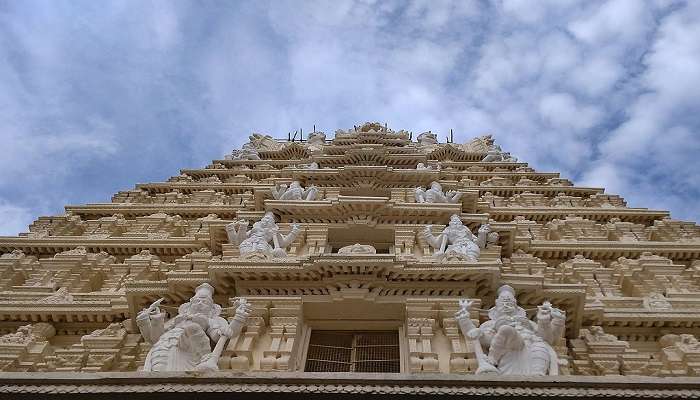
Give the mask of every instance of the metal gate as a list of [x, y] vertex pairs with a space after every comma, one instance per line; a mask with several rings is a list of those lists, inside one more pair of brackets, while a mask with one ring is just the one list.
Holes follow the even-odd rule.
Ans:
[[400, 355], [398, 331], [322, 331], [314, 330], [311, 334], [306, 360], [305, 371], [314, 372], [400, 372]]

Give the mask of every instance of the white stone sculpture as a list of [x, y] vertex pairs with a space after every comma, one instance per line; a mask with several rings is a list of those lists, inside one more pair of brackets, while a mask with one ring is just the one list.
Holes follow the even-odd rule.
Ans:
[[342, 247], [338, 250], [338, 254], [376, 254], [376, 250], [373, 246], [369, 245], [364, 245], [357, 243], [352, 245]]
[[437, 135], [431, 132], [426, 132], [419, 134], [417, 137], [417, 141], [419, 145], [424, 146], [430, 146], [438, 144]]
[[[433, 257], [439, 260], [452, 260], [477, 261], [480, 254], [480, 250], [485, 247], [490, 233], [490, 225], [485, 224], [480, 227], [476, 236], [462, 223], [460, 218], [457, 214], [450, 216], [450, 221], [448, 225], [440, 234], [436, 236], [432, 234], [432, 225], [427, 225], [422, 232], [422, 236], [428, 243], [432, 247], [436, 250]], [[497, 240], [497, 236], [490, 238]]]
[[136, 318], [136, 322], [144, 339], [153, 344], [145, 360], [144, 371], [160, 372], [165, 371], [189, 371], [197, 369], [217, 369], [212, 364], [212, 360], [220, 355], [220, 349], [218, 355], [212, 352], [210, 341], [217, 342], [217, 347], [224, 347], [218, 343], [221, 339], [225, 343], [227, 339], [239, 334], [246, 322], [248, 314], [247, 303], [243, 302], [237, 306], [235, 315], [230, 325], [221, 315], [221, 306], [214, 303], [212, 297], [214, 289], [211, 285], [204, 283], [196, 288], [195, 294], [188, 302], [181, 305], [178, 310], [178, 315], [165, 322], [165, 313], [160, 311], [159, 306], [163, 299], [154, 302], [150, 307], [139, 312]]
[[312, 162], [306, 166], [306, 169], [315, 170], [316, 170], [320, 169], [319, 164], [316, 162]]
[[[434, 170], [433, 166], [429, 165], [425, 165], [424, 163], [418, 163], [416, 167], [416, 170]], [[438, 165], [435, 169], [439, 171], [440, 169], [440, 165]]]
[[258, 133], [254, 133], [249, 136], [249, 143], [258, 151], [276, 151], [281, 150], [284, 146], [283, 144], [277, 141], [269, 135], [262, 134]]
[[426, 190], [421, 187], [417, 187], [415, 190], [415, 198], [417, 203], [456, 203], [460, 200], [462, 193], [451, 191], [444, 193], [441, 184], [435, 181], [431, 183], [430, 188]]
[[503, 161], [502, 153], [501, 153], [500, 149], [494, 148], [492, 148], [487, 151], [487, 155], [482, 159], [482, 162], [498, 162]]
[[231, 155], [224, 156], [226, 160], [260, 160], [260, 158], [257, 150], [252, 143], [245, 143], [240, 150], [237, 149], [233, 150]]
[[482, 162], [517, 162], [518, 159], [507, 152], [502, 152], [500, 146], [494, 146], [487, 151], [487, 155], [482, 159]]
[[326, 136], [324, 132], [313, 132], [309, 134], [309, 135], [305, 144], [309, 151], [313, 152], [317, 152], [322, 150], [325, 144]]
[[[300, 231], [299, 225], [294, 224], [289, 234], [285, 236], [280, 233], [273, 214], [268, 211], [260, 221], [254, 223], [250, 230], [246, 230], [249, 221], [241, 221], [228, 224], [225, 228], [230, 242], [238, 245], [240, 250], [241, 257], [252, 257], [259, 255], [265, 258], [283, 257], [287, 256], [285, 249], [293, 242]], [[269, 245], [271, 241], [274, 245]]]
[[304, 189], [299, 181], [293, 181], [288, 187], [284, 184], [276, 185], [271, 189], [274, 199], [279, 200], [302, 200], [311, 201], [316, 200], [318, 193], [318, 189], [313, 185], [306, 189]]
[[[460, 300], [460, 310], [455, 314], [455, 318], [466, 340], [473, 344], [478, 364], [477, 374], [492, 373], [507, 375], [558, 375], [558, 357], [552, 346], [559, 340], [565, 327], [565, 312], [554, 307], [547, 300], [538, 308], [537, 321], [533, 322], [527, 318], [525, 310], [517, 305], [514, 288], [504, 285], [499, 288], [495, 306], [488, 311], [489, 320], [477, 328], [470, 319], [469, 310], [473, 303], [468, 300]], [[489, 351], [484, 354], [484, 346]]]

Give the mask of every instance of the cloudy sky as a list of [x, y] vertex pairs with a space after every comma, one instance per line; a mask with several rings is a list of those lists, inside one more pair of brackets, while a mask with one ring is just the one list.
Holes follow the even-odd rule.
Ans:
[[491, 132], [503, 148], [542, 171], [558, 171], [578, 184], [601, 187], [626, 198], [630, 206], [671, 210], [674, 218], [700, 221], [700, 1], [470, 1], [362, 2], [208, 1], [58, 1], [0, 0], [0, 135], [3, 151], [0, 160], [0, 235], [16, 235], [38, 216], [62, 214], [64, 205], [109, 201], [112, 194], [141, 182], [166, 180], [181, 168], [200, 167], [241, 145], [253, 130], [281, 137], [299, 128], [309, 131], [313, 124], [328, 133], [366, 121], [387, 122], [392, 129], [439, 132], [442, 140], [452, 128], [458, 141]]

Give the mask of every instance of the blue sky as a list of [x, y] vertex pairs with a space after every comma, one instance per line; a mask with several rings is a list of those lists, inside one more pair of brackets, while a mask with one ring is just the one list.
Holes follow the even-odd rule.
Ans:
[[600, 186], [627, 199], [629, 206], [669, 209], [675, 219], [700, 220], [700, 2], [672, 1], [441, 1], [391, 2], [183, 1], [0, 1], [0, 137], [4, 148], [0, 169], [0, 235], [16, 235], [40, 215], [61, 215], [64, 205], [109, 201], [112, 194], [141, 182], [166, 180], [181, 168], [200, 167], [240, 146], [253, 131], [281, 137], [296, 129], [310, 130], [313, 124], [328, 133], [366, 121], [386, 122], [395, 129], [439, 132], [441, 139], [453, 128], [456, 142], [491, 132], [503, 148], [542, 171], [559, 171], [579, 185]]

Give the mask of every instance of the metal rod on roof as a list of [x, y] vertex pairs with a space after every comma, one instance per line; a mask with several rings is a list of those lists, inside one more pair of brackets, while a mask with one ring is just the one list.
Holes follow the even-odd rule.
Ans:
[[316, 128], [314, 123], [313, 128], [313, 132], [316, 132]]
[[300, 131], [300, 141], [303, 142], [303, 128], [301, 128]]
[[454, 142], [453, 135], [453, 129], [450, 129], [450, 142], [452, 143]]

